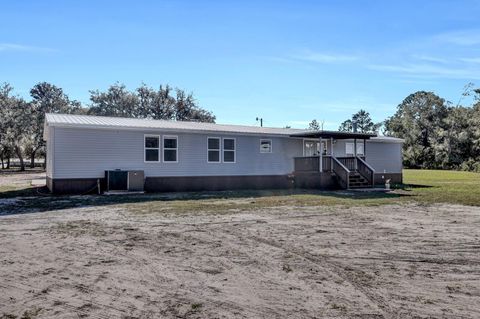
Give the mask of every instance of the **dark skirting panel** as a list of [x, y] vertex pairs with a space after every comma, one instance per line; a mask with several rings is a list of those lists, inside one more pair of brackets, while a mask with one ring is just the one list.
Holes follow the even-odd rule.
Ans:
[[187, 191], [216, 191], [225, 190], [248, 189], [286, 189], [295, 187], [293, 178], [286, 175], [264, 175], [262, 176], [200, 176], [178, 177], [146, 177], [145, 186], [145, 191], [150, 192], [164, 192]]
[[106, 189], [106, 183], [104, 178], [97, 179], [99, 178], [65, 179], [52, 179], [47, 177], [47, 186], [52, 193], [57, 194], [83, 194], [89, 192], [97, 192], [96, 185], [97, 187], [97, 180], [100, 180], [100, 183], [102, 191]]

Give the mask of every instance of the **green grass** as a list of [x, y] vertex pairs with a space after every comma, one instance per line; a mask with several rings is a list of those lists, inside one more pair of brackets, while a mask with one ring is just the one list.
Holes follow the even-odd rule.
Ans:
[[411, 194], [414, 200], [425, 203], [447, 203], [480, 206], [480, 174], [471, 172], [453, 171], [429, 170], [415, 170], [407, 169], [403, 171], [404, 184], [403, 188]]
[[361, 206], [373, 206], [389, 204], [398, 204], [410, 202], [428, 203], [447, 203], [480, 206], [480, 174], [476, 173], [453, 171], [419, 170], [404, 170], [404, 185], [394, 185], [395, 191], [388, 193], [377, 193], [371, 192], [365, 193], [341, 191], [331, 192], [312, 190], [268, 190], [256, 191], [252, 190], [215, 192], [154, 194], [114, 196], [47, 196], [38, 194], [35, 188], [27, 187], [4, 186], [0, 188], [0, 199], [27, 196], [20, 201], [5, 205], [0, 210], [16, 213], [22, 213], [32, 211], [45, 211], [63, 209], [85, 206], [119, 206], [132, 213], [139, 214], [162, 213], [182, 213], [196, 211], [205, 211], [218, 214], [261, 209], [269, 207], [290, 206], [298, 207], [307, 206], [342, 206], [346, 207]]

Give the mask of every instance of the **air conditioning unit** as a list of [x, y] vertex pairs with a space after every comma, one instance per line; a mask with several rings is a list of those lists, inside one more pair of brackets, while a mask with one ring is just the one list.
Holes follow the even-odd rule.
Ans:
[[131, 171], [116, 169], [118, 170], [109, 170], [105, 171], [105, 176], [107, 183], [107, 191], [144, 191], [144, 171], [140, 170], [131, 170]]

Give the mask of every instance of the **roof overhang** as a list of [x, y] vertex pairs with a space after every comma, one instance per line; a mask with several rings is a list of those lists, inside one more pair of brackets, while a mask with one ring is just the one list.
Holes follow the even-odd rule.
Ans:
[[305, 131], [307, 132], [295, 133], [290, 135], [291, 137], [308, 138], [323, 138], [346, 139], [369, 139], [373, 137], [377, 137], [377, 134], [373, 133], [356, 133], [350, 132], [328, 131]]

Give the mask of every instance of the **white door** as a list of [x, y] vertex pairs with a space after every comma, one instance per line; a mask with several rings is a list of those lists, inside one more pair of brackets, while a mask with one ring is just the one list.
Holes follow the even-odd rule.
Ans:
[[[308, 157], [311, 156], [319, 156], [320, 152], [320, 142], [317, 140], [304, 140], [304, 145], [303, 150], [304, 156]], [[326, 141], [322, 141], [323, 151], [323, 155], [326, 155], [327, 147]]]

